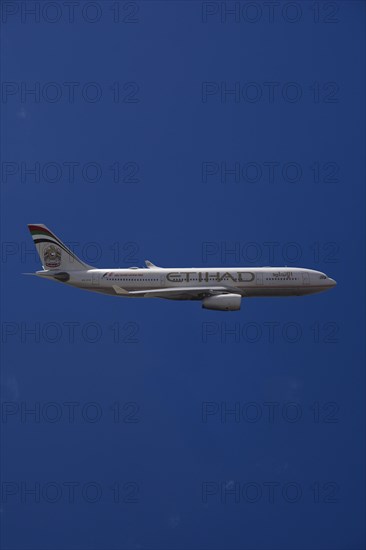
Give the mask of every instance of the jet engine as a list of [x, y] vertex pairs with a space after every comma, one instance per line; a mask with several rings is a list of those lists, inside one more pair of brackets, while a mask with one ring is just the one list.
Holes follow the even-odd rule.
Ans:
[[242, 296], [239, 294], [222, 294], [218, 295], [212, 296], [202, 299], [202, 307], [206, 309], [228, 311], [235, 311], [240, 309]]

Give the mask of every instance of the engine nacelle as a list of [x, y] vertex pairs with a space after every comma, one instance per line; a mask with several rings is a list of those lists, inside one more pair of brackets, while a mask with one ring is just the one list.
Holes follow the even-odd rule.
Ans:
[[218, 295], [212, 296], [202, 299], [202, 307], [206, 309], [228, 311], [233, 311], [240, 310], [242, 296], [238, 294], [222, 294]]

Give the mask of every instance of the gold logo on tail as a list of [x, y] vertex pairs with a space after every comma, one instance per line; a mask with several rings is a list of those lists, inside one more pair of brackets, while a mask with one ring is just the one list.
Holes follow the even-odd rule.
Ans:
[[61, 262], [61, 250], [57, 247], [54, 245], [50, 245], [45, 249], [43, 254], [45, 266], [49, 268], [56, 268], [60, 266]]

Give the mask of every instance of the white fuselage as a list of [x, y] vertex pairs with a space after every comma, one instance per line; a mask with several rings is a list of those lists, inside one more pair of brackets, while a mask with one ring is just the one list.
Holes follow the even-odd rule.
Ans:
[[[197, 291], [209, 288], [221, 290], [224, 286], [227, 292], [234, 292], [244, 297], [277, 296], [296, 296], [312, 294], [327, 290], [335, 286], [336, 282], [321, 272], [310, 269], [286, 267], [233, 268], [159, 268], [152, 268], [105, 269], [71, 270], [64, 274], [57, 271], [38, 271], [37, 275], [58, 280], [72, 286], [91, 291], [126, 297], [149, 297], [148, 294], [131, 295], [130, 292], [169, 289], [186, 289], [194, 287]], [[170, 299], [200, 299], [189, 294], [180, 296], [166, 294], [162, 297]]]

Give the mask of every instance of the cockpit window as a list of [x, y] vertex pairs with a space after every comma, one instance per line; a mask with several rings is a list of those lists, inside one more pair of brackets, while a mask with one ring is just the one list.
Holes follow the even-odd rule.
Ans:
[[325, 275], [321, 275], [320, 278], [321, 279], [326, 279], [326, 276]]

